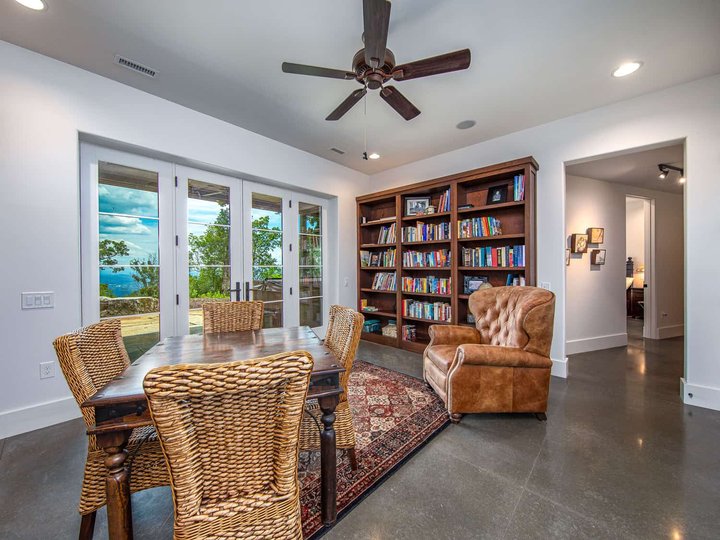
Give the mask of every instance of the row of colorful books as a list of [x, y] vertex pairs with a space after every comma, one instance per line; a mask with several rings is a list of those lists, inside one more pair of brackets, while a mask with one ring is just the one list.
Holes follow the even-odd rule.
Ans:
[[519, 174], [514, 176], [513, 183], [513, 201], [521, 201], [525, 200], [525, 180], [523, 174]]
[[404, 292], [408, 292], [436, 294], [451, 294], [451, 282], [450, 278], [438, 278], [434, 276], [428, 276], [422, 278], [402, 277], [402, 289]]
[[373, 252], [365, 250], [360, 250], [360, 257], [361, 267], [394, 267], [396, 259], [396, 249], [390, 249], [385, 251]]
[[429, 224], [421, 222], [417, 222], [416, 226], [412, 227], [403, 227], [401, 233], [402, 242], [416, 242], [432, 240], [437, 240], [450, 239], [451, 230], [450, 229], [450, 223], [446, 222], [435, 224]]
[[450, 250], [446, 249], [439, 249], [441, 250], [427, 251], [428, 252], [411, 250], [403, 252], [402, 259], [403, 267], [446, 267], [450, 266], [451, 258]]
[[462, 256], [463, 266], [470, 267], [525, 267], [525, 245], [515, 245], [517, 246], [492, 247], [462, 248]]
[[502, 235], [501, 221], [493, 217], [477, 217], [470, 219], [465, 219], [458, 222], [458, 234], [459, 238], [469, 238], [493, 236]]
[[436, 210], [438, 213], [443, 212], [450, 212], [450, 189], [448, 188], [441, 196]]
[[408, 324], [402, 326], [402, 340], [408, 341], [415, 342], [417, 338], [416, 330], [416, 326]]
[[372, 285], [372, 290], [389, 291], [396, 291], [396, 272], [378, 272], [374, 277]]
[[396, 228], [396, 224], [394, 223], [390, 225], [385, 225], [380, 228], [377, 244], [391, 244], [396, 242], [396, 236], [395, 232]]
[[402, 314], [403, 316], [434, 321], [451, 321], [451, 304], [444, 302], [425, 302], [409, 299], [405, 299], [402, 303]]

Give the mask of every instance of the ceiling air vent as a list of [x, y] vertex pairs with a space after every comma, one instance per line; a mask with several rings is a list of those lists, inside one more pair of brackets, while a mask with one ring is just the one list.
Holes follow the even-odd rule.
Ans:
[[153, 78], [155, 77], [157, 72], [153, 69], [141, 64], [119, 55], [115, 55], [114, 60], [115, 63], [121, 66], [148, 77]]
[[337, 148], [333, 147], [330, 150], [340, 155], [346, 154], [345, 153], [345, 152]]

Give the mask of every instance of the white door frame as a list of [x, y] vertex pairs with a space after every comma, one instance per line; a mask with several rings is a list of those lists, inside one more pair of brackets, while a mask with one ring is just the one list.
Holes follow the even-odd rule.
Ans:
[[243, 239], [243, 180], [236, 178], [180, 165], [175, 165], [175, 177], [177, 181], [176, 192], [176, 273], [177, 309], [175, 335], [184, 335], [189, 333], [189, 282], [188, 278], [189, 262], [187, 200], [187, 188], [189, 180], [198, 180], [226, 187], [230, 189], [230, 256], [231, 286], [237, 282], [243, 283], [244, 260]]
[[[169, 258], [174, 259], [173, 242], [175, 230], [172, 165], [164, 161], [101, 147], [82, 142], [80, 146], [81, 246], [81, 317], [83, 326], [100, 321], [99, 290], [99, 272], [98, 161], [104, 161], [158, 173], [159, 263], [160, 267]], [[160, 339], [173, 334], [175, 328], [174, 291], [174, 272], [161, 269], [159, 285], [160, 323]]]

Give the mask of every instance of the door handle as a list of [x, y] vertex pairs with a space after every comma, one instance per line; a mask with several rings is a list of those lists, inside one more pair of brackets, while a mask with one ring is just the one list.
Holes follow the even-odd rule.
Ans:
[[229, 292], [231, 293], [235, 293], [236, 297], [236, 301], [240, 301], [241, 299], [240, 295], [241, 295], [242, 290], [240, 287], [240, 282], [236, 282], [235, 287], [234, 289], [229, 289], [228, 293]]
[[247, 281], [245, 283], [245, 300], [248, 301], [250, 300], [250, 283], [251, 282]]

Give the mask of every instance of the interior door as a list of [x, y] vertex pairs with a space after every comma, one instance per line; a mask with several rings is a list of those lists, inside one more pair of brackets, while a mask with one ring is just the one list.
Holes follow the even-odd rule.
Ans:
[[81, 148], [81, 239], [82, 261], [82, 316], [84, 325], [106, 319], [119, 318], [126, 347], [131, 358], [137, 358], [160, 339], [173, 334], [175, 325], [173, 260], [174, 256], [173, 180], [171, 163], [82, 143]]
[[265, 304], [263, 323], [265, 328], [298, 326], [297, 291], [297, 273], [292, 262], [292, 242], [295, 230], [291, 192], [274, 187], [243, 181], [244, 246], [246, 251], [244, 268], [245, 272], [245, 298], [249, 300], [262, 300]]
[[177, 264], [177, 335], [203, 333], [202, 305], [207, 302], [242, 299], [243, 268], [242, 223], [242, 183], [239, 179], [182, 166], [176, 166]]

